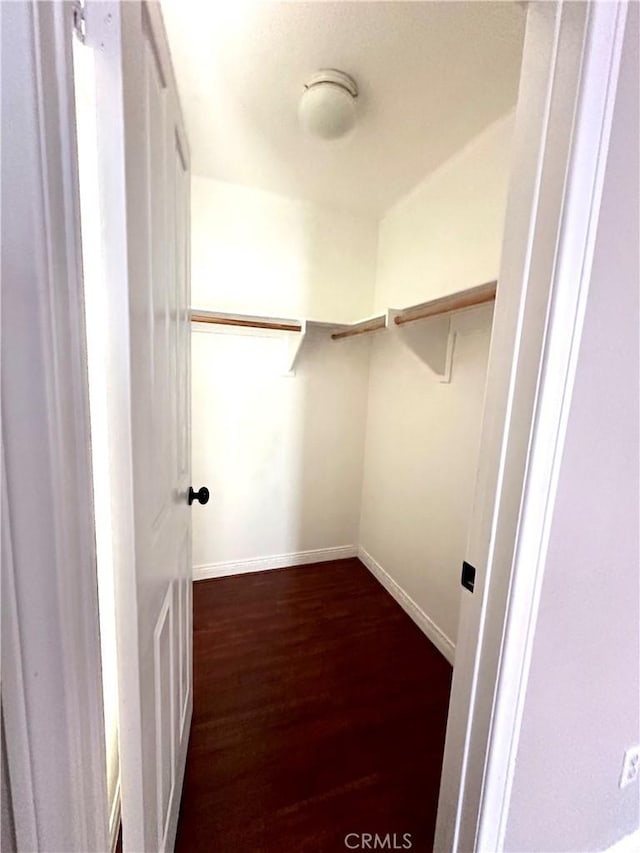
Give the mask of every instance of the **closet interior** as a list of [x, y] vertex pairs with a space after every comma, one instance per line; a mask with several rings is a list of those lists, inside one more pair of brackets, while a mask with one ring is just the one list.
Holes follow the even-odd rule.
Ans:
[[[517, 3], [266, 3], [208, 11], [206, 69], [191, 24], [169, 3], [165, 15], [191, 145], [192, 463], [193, 481], [210, 487], [210, 504], [193, 515], [194, 580], [358, 556], [451, 663], [455, 652], [460, 586], [483, 412], [484, 387], [501, 250], [525, 13]], [[320, 69], [342, 69], [358, 84], [355, 127], [339, 140], [313, 138], [300, 123], [296, 105], [306, 82]]]

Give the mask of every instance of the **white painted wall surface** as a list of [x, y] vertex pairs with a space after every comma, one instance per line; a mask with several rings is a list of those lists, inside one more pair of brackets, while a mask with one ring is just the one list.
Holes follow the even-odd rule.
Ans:
[[325, 332], [306, 340], [294, 376], [283, 376], [287, 358], [287, 333], [193, 332], [192, 337], [193, 416], [192, 460], [193, 482], [210, 486], [212, 500], [204, 507], [195, 504], [193, 515], [193, 564], [196, 577], [203, 566], [266, 558], [313, 550], [357, 545], [361, 492], [369, 349], [369, 341], [363, 337], [339, 343], [331, 341]]
[[510, 113], [491, 125], [448, 161], [428, 176], [407, 196], [390, 209], [380, 224], [375, 310], [383, 310], [388, 307], [400, 308], [467, 288], [496, 278], [499, 266], [509, 173], [514, 114]]
[[[465, 549], [476, 470], [493, 307], [487, 306], [458, 314], [453, 322], [458, 329], [450, 384], [444, 384], [394, 336], [380, 337], [372, 345], [360, 540], [361, 545], [455, 645], [460, 593], [460, 571]], [[380, 224], [376, 307], [400, 307], [497, 278], [509, 173], [510, 145], [514, 117], [510, 114], [492, 125], [391, 210]], [[435, 321], [427, 320], [411, 327], [428, 340]]]
[[289, 317], [308, 317], [321, 320], [351, 322], [371, 314], [376, 271], [377, 221], [264, 191], [194, 176], [192, 182], [192, 306], [217, 311]]
[[[442, 383], [394, 337], [388, 335], [373, 342], [371, 359], [360, 543], [448, 639], [455, 646], [460, 592], [460, 571], [464, 552], [475, 477], [491, 326], [492, 309], [491, 305], [459, 314], [451, 384]], [[429, 334], [428, 321], [423, 323], [425, 336]]]
[[544, 579], [509, 813], [505, 849], [511, 851], [599, 851], [640, 828], [640, 795], [637, 783], [621, 791], [618, 786], [625, 748], [640, 742], [639, 551], [638, 532], [640, 480], [639, 269], [638, 247], [639, 219], [638, 112], [638, 4], [628, 6], [628, 21], [589, 297]]

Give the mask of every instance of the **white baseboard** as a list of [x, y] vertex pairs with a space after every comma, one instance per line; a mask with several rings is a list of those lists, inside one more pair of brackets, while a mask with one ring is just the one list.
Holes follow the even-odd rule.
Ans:
[[193, 566], [193, 581], [269, 570], [279, 568], [296, 566], [349, 558], [358, 556], [358, 547], [354, 545], [324, 548], [243, 560], [239, 561], [229, 561]]
[[449, 662], [453, 665], [455, 654], [455, 645], [452, 641], [382, 567], [364, 548], [360, 547], [358, 551], [358, 556], [361, 561], [378, 580]]
[[613, 845], [606, 849], [606, 853], [637, 853], [640, 849], [640, 829], [626, 836]]

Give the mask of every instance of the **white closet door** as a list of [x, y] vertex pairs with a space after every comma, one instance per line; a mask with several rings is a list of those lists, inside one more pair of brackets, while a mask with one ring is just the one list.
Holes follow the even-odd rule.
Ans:
[[188, 154], [159, 4], [95, 2], [87, 7], [86, 45], [95, 52], [99, 159], [102, 182], [107, 273], [114, 350], [111, 354], [112, 402], [119, 412], [111, 426], [114, 458], [114, 508], [117, 536], [129, 537], [129, 560], [122, 546], [116, 573], [116, 590], [123, 838], [124, 851], [173, 850], [180, 801], [192, 707], [191, 651], [192, 635], [191, 558], [191, 509], [186, 501], [190, 482], [190, 361], [188, 224], [189, 183]]

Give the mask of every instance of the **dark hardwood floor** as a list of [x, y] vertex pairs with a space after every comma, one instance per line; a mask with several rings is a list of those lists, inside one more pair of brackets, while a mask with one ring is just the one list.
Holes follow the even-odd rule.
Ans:
[[176, 845], [178, 853], [307, 853], [344, 853], [347, 833], [396, 833], [398, 846], [404, 833], [411, 833], [412, 851], [430, 851], [432, 846], [452, 668], [358, 559], [352, 559], [194, 583], [194, 711]]

